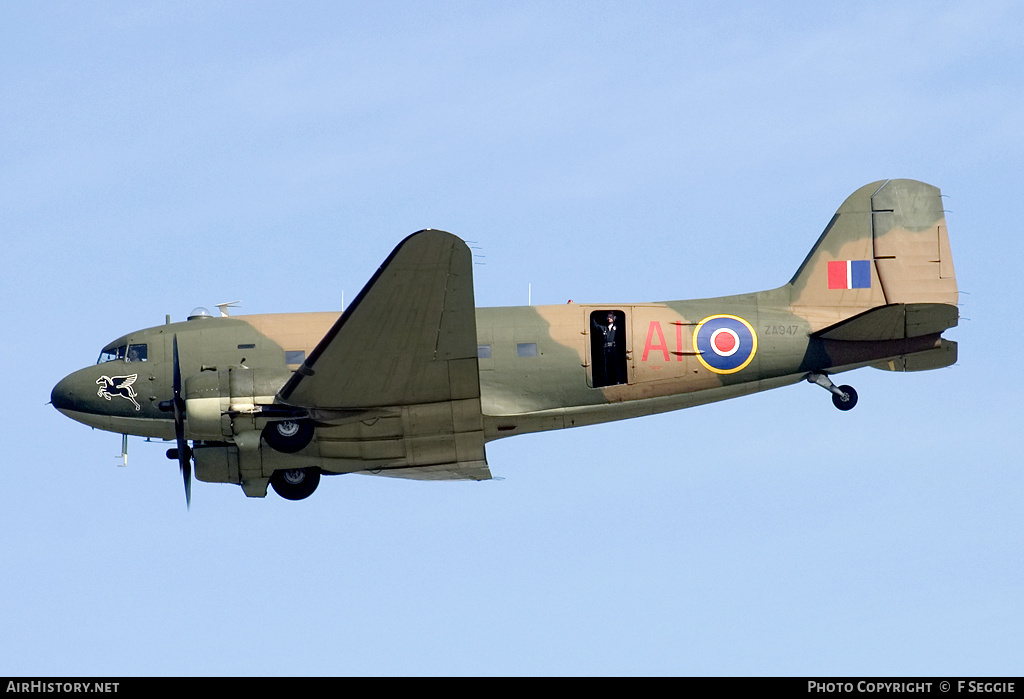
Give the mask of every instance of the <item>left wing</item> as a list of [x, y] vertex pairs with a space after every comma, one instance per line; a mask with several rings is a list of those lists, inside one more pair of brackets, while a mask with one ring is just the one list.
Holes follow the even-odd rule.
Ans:
[[386, 467], [390, 476], [489, 479], [485, 458], [477, 354], [477, 343], [471, 252], [464, 242], [452, 234], [429, 229], [411, 235], [399, 244], [345, 312], [277, 395], [280, 402], [319, 413], [382, 410], [401, 415], [405, 457]]

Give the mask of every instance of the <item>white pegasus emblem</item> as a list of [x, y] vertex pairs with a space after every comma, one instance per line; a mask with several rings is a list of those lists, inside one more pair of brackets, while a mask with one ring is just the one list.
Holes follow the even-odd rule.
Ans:
[[105, 375], [100, 377], [96, 382], [100, 387], [98, 391], [98, 396], [102, 397], [109, 401], [115, 394], [128, 400], [135, 406], [135, 410], [138, 411], [142, 408], [135, 399], [137, 394], [132, 386], [137, 379], [138, 374], [133, 374], [126, 376], [120, 376], [110, 377]]

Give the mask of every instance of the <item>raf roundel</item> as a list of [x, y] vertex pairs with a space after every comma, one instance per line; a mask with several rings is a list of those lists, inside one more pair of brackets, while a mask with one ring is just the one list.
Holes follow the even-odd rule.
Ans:
[[693, 335], [693, 344], [698, 352], [697, 358], [704, 367], [715, 373], [728, 374], [738, 372], [750, 364], [757, 350], [757, 337], [753, 328], [745, 319], [732, 315], [721, 314], [707, 317], [698, 324]]

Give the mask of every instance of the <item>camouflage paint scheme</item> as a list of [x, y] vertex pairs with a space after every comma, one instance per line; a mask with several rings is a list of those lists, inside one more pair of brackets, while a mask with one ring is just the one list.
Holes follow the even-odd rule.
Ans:
[[[167, 404], [173, 393], [172, 346], [177, 343], [184, 404], [184, 431], [199, 480], [240, 484], [248, 496], [264, 496], [269, 482], [285, 497], [300, 499], [313, 490], [292, 491], [281, 475], [360, 473], [424, 479], [488, 479], [485, 442], [518, 434], [580, 426], [680, 409], [809, 380], [821, 384], [845, 401], [849, 387], [834, 387], [826, 376], [866, 366], [901, 372], [937, 368], [956, 362], [957, 346], [940, 335], [958, 322], [958, 293], [939, 189], [912, 180], [884, 180], [861, 187], [844, 202], [790, 282], [770, 291], [707, 299], [631, 304], [580, 304], [476, 309], [473, 300], [471, 255], [462, 240], [441, 231], [421, 231], [400, 244], [346, 312], [192, 318], [127, 334], [103, 348], [108, 360], [69, 375], [54, 388], [51, 401], [63, 413], [92, 427], [127, 434], [174, 440], [176, 424]], [[611, 311], [623, 320], [626, 364], [622, 384], [600, 386], [593, 323]], [[310, 424], [308, 443], [271, 447], [267, 429]], [[132, 348], [143, 346], [144, 361], [131, 357]]]

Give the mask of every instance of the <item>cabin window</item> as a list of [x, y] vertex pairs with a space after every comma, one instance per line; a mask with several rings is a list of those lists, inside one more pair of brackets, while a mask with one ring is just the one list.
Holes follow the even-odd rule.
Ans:
[[537, 343], [517, 343], [517, 356], [522, 357], [537, 357], [538, 355]]
[[286, 364], [302, 364], [305, 360], [306, 356], [304, 350], [297, 350], [293, 351], [286, 351], [285, 356]]
[[478, 359], [491, 359], [491, 344], [479, 344], [478, 347]]
[[624, 312], [617, 310], [601, 310], [590, 313], [590, 324], [592, 368], [592, 379], [594, 388], [627, 383], [626, 334]]

